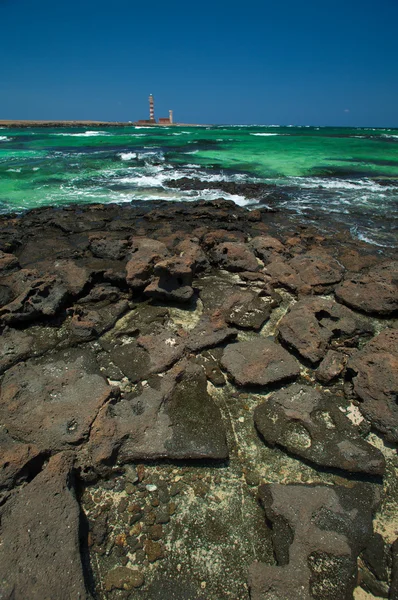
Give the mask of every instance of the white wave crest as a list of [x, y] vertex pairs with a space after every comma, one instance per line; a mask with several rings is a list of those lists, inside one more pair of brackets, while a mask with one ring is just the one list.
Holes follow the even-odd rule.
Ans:
[[250, 135], [255, 136], [267, 137], [270, 136], [279, 136], [286, 135], [288, 134], [270, 133], [250, 133]]
[[10, 168], [6, 170], [8, 171], [6, 172], [12, 172], [19, 173], [23, 170], [20, 168]]
[[122, 159], [120, 160], [127, 161], [132, 160], [137, 158], [137, 153], [135, 152], [127, 152], [123, 153], [124, 152], [118, 154], [118, 156]]
[[101, 131], [87, 131], [83, 133], [64, 133], [66, 132], [59, 133], [55, 133], [52, 135], [67, 137], [90, 137], [105, 136], [110, 135], [109, 132]]
[[6, 136], [0, 136], [0, 141], [8, 141], [12, 138], [10, 138]]

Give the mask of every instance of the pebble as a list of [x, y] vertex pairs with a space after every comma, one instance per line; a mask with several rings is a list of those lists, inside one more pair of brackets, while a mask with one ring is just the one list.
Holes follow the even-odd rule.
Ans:
[[145, 519], [144, 521], [146, 525], [154, 525], [156, 519], [156, 515], [154, 512], [150, 512], [146, 514]]
[[124, 474], [127, 481], [134, 484], [135, 483], [139, 480], [136, 468], [134, 466], [130, 465], [126, 465], [125, 467]]
[[161, 524], [155, 524], [149, 528], [149, 536], [152, 540], [157, 541], [161, 539], [163, 533], [163, 529]]
[[143, 563], [145, 561], [146, 555], [144, 550], [142, 549], [140, 549], [136, 551], [135, 556], [135, 562], [139, 564]]
[[147, 557], [150, 562], [154, 562], [160, 559], [164, 558], [164, 550], [162, 545], [158, 542], [150, 540], [146, 540], [144, 546]]
[[162, 508], [157, 512], [156, 517], [156, 523], [161, 524], [165, 524], [169, 522], [170, 521], [170, 517], [169, 510], [164, 508]]
[[119, 512], [124, 512], [126, 509], [128, 505], [128, 501], [125, 497], [121, 499], [118, 505], [118, 508]]
[[134, 485], [130, 482], [127, 482], [125, 486], [125, 490], [128, 495], [130, 495], [134, 494], [136, 490]]
[[152, 484], [149, 484], [145, 486], [147, 491], [152, 492], [156, 491], [158, 489], [156, 485]]
[[174, 515], [176, 511], [176, 507], [177, 507], [176, 503], [172, 502], [168, 505], [168, 510], [170, 515]]

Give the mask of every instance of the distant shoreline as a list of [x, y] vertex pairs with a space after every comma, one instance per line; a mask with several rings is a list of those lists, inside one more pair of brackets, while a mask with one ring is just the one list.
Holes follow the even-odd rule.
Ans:
[[0, 120], [0, 127], [11, 128], [20, 128], [41, 127], [45, 128], [80, 127], [123, 127], [134, 126], [157, 127], [179, 127], [183, 126], [188, 127], [196, 127], [207, 126], [200, 124], [188, 124], [184, 123], [162, 124], [156, 123], [143, 125], [142, 123], [132, 122], [113, 122], [103, 121], [81, 120], [71, 120], [73, 121], [59, 120]]

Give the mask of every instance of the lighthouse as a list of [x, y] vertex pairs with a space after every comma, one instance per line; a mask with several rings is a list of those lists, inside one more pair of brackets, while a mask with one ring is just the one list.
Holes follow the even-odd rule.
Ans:
[[154, 123], [155, 122], [154, 111], [154, 99], [152, 94], [150, 94], [149, 97], [149, 113], [150, 121]]

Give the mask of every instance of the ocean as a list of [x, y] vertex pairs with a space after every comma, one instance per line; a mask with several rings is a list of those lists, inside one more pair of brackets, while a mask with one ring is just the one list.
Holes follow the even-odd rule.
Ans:
[[[152, 200], [190, 201], [224, 198], [249, 208], [267, 207], [284, 213], [300, 222], [314, 224], [320, 228], [347, 227], [353, 236], [380, 247], [398, 246], [398, 129], [346, 128], [253, 125], [248, 126], [176, 127], [110, 127], [98, 129], [76, 128], [46, 128], [0, 129], [0, 213], [14, 213], [37, 207], [90, 203], [119, 203]], [[177, 182], [167, 183], [185, 178], [209, 183], [197, 190], [185, 180], [180, 190]], [[258, 194], [245, 194], [245, 184], [257, 184]], [[226, 182], [236, 183], [232, 192], [226, 190]]]

